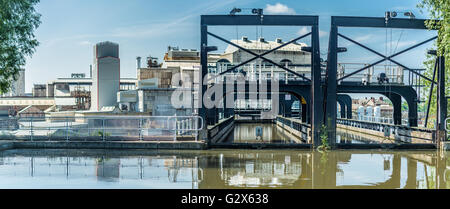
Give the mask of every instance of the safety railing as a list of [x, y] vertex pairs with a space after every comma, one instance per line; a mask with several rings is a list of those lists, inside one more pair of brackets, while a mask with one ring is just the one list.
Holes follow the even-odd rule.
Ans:
[[[415, 127], [411, 127], [400, 125], [396, 125], [385, 123], [379, 123], [375, 122], [347, 119], [338, 118], [336, 121], [338, 124], [356, 128], [365, 129], [378, 132], [384, 133], [385, 137], [393, 136], [398, 137], [405, 137], [409, 139], [407, 140], [413, 139], [417, 139], [426, 141], [430, 141], [435, 142], [434, 135], [434, 130], [422, 128]], [[427, 137], [420, 136], [418, 135], [412, 134], [412, 132], [427, 134]]]
[[[372, 67], [355, 74], [350, 77], [345, 79], [345, 81], [361, 82], [366, 84], [375, 83], [384, 83], [404, 84], [404, 69], [400, 67], [393, 65], [378, 65], [373, 67]], [[369, 64], [355, 63], [338, 63], [338, 79], [343, 77], [348, 74], [368, 65]]]
[[203, 128], [203, 119], [198, 116], [81, 116], [69, 116], [67, 117], [6, 117], [0, 118], [0, 140], [7, 140], [54, 141], [158, 141], [197, 140], [199, 131]]
[[[292, 80], [297, 81], [304, 81], [305, 79], [299, 77], [291, 73], [286, 72], [285, 70], [273, 65], [265, 65], [247, 64], [235, 70], [235, 73], [240, 72], [244, 75], [246, 79], [251, 81], [265, 79], [277, 78], [278, 80], [287, 81], [287, 80], [292, 81]], [[289, 69], [306, 77], [310, 79], [311, 77], [311, 65], [284, 65]], [[221, 64], [216, 66], [210, 66], [210, 71], [216, 73], [223, 72], [235, 66], [231, 64]]]
[[304, 140], [308, 139], [308, 136], [310, 136], [311, 126], [311, 125], [304, 123], [298, 122], [291, 119], [278, 116], [276, 119], [276, 121], [295, 130], [300, 132], [302, 136], [301, 136]]

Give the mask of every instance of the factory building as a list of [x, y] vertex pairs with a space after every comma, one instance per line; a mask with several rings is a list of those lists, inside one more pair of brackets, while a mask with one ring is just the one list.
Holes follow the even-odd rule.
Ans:
[[[66, 110], [86, 110], [91, 109], [91, 92], [93, 88], [93, 79], [84, 77], [71, 76], [70, 78], [59, 78], [53, 81], [49, 81], [47, 84], [47, 97], [55, 99], [57, 105], [56, 109], [61, 111]], [[120, 78], [120, 91], [135, 90], [137, 83], [137, 79], [133, 78]], [[115, 104], [111, 106], [115, 106]]]
[[34, 84], [32, 91], [33, 98], [34, 97], [46, 97], [47, 91], [47, 86], [44, 84]]
[[109, 42], [102, 42], [94, 45], [94, 61], [92, 77], [91, 105], [91, 110], [96, 111], [100, 111], [104, 107], [112, 106], [116, 106], [117, 98], [117, 94], [120, 90], [120, 68], [119, 49], [119, 45], [115, 43]]
[[[122, 91], [117, 93], [117, 101], [122, 112], [136, 112], [148, 115], [159, 116], [176, 115], [181, 116], [193, 114], [194, 110], [193, 108], [176, 108], [172, 106], [171, 99], [172, 95], [175, 90], [180, 90], [174, 82], [173, 77], [177, 74], [188, 74], [193, 79], [200, 66], [199, 52], [195, 50], [179, 49], [176, 47], [168, 47], [168, 51], [165, 55], [163, 63], [159, 64], [156, 58], [152, 57], [147, 57], [147, 66], [142, 68], [141, 64], [142, 58], [137, 56], [136, 60], [137, 80], [136, 90]], [[191, 89], [185, 89], [191, 95], [195, 92]], [[191, 100], [191, 104], [188, 106], [193, 106], [193, 100]]]
[[[118, 92], [117, 96], [120, 109], [124, 112], [139, 112], [148, 115], [160, 116], [167, 115], [176, 115], [180, 116], [187, 115], [191, 115], [196, 112], [194, 105], [198, 100], [198, 85], [198, 74], [200, 67], [200, 52], [194, 49], [181, 49], [177, 47], [173, 47], [169, 46], [165, 54], [163, 63], [158, 63], [157, 58], [151, 57], [147, 57], [147, 66], [143, 68], [141, 64], [142, 60], [141, 56], [136, 58], [137, 82], [136, 90]], [[176, 74], [183, 75], [188, 75], [194, 85], [189, 88], [182, 88], [188, 94], [192, 95], [192, 99], [186, 107], [176, 108], [172, 106], [171, 101], [172, 94], [176, 90], [180, 91], [178, 84], [173, 79]], [[218, 54], [209, 54], [208, 59], [209, 65], [215, 66], [220, 57]]]
[[[162, 68], [187, 68], [187, 69], [196, 67], [197, 68], [201, 67], [200, 66], [200, 53], [198, 50], [194, 49], [181, 49], [178, 47], [168, 46], [167, 52], [165, 53], [164, 57], [164, 61], [161, 65]], [[209, 53], [208, 56], [208, 64], [211, 65], [215, 65], [215, 64], [220, 58], [220, 54], [215, 54]]]

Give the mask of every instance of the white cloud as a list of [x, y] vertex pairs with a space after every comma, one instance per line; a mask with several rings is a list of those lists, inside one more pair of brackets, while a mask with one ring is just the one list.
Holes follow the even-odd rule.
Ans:
[[298, 30], [297, 35], [301, 36], [302, 35], [309, 33], [311, 31], [309, 27], [303, 26], [305, 27], [301, 27], [299, 31]]
[[[297, 33], [297, 35], [299, 35], [300, 36], [308, 33], [311, 32], [311, 28], [309, 27], [304, 26], [302, 27], [301, 27]], [[319, 37], [323, 37], [327, 35], [329, 33], [325, 32], [327, 31], [319, 30]]]
[[295, 10], [285, 5], [280, 3], [277, 3], [274, 5], [267, 4], [265, 10], [268, 14], [278, 14], [291, 15], [296, 14]]

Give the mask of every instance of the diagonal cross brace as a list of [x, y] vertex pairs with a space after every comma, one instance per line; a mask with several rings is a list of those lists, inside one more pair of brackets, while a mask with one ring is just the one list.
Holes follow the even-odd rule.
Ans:
[[310, 79], [300, 74], [274, 62], [271, 60], [264, 57], [264, 56], [277, 50], [285, 46], [312, 34], [311, 32], [294, 39], [279, 46], [264, 53], [259, 55], [234, 43], [212, 33], [208, 32], [208, 35], [210, 35], [222, 41], [238, 48], [254, 56], [253, 58], [239, 64], [225, 71], [220, 73], [219, 75], [222, 75], [226, 73], [234, 70], [242, 66], [259, 58], [260, 58], [276, 66], [285, 70], [308, 81], [312, 81]]
[[[389, 60], [403, 68], [431, 82], [432, 82], [436, 83], [429, 78], [411, 69], [396, 61], [388, 57], [387, 57], [380, 53], [350, 38], [338, 33], [338, 37], [339, 36], [365, 49], [382, 57], [386, 59], [384, 60]], [[438, 37], [433, 37], [433, 39], [437, 38]], [[428, 42], [428, 41], [429, 40], [425, 41]]]
[[369, 68], [374, 66], [386, 60], [389, 60], [398, 65], [414, 73], [431, 82], [435, 82], [423, 75], [414, 71], [407, 67], [399, 63], [394, 60], [391, 59], [412, 49], [424, 44], [437, 38], [437, 36], [433, 37], [415, 45], [396, 53], [387, 57], [359, 43], [343, 35], [338, 33], [338, 35], [345, 39], [362, 47], [384, 58], [372, 64], [371, 64], [351, 73], [346, 75], [341, 78], [338, 79], [338, 81], [342, 80], [362, 71]]

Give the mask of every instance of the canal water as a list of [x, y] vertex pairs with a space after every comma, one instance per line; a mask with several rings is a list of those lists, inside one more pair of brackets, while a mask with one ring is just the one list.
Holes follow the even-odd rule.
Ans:
[[[226, 143], [280, 143], [286, 144], [295, 143], [305, 143], [306, 139], [290, 134], [289, 132], [273, 123], [236, 123], [234, 129], [223, 142]], [[380, 143], [381, 139], [377, 136], [377, 140], [374, 140], [374, 136], [358, 134], [353, 132], [337, 129], [337, 143], [354, 144], [363, 144]], [[262, 134], [258, 134], [257, 128], [258, 129], [262, 130]]]
[[444, 154], [434, 151], [401, 151], [397, 152], [377, 151], [334, 151], [323, 153], [307, 150], [225, 150], [185, 151], [147, 151], [137, 150], [123, 151], [101, 150], [8, 150], [0, 152], [0, 188], [158, 188], [191, 188], [195, 189], [222, 188], [292, 188], [301, 189], [324, 188], [412, 188], [443, 188], [450, 189], [450, 154]]
[[[223, 142], [228, 143], [285, 143], [283, 144], [290, 143], [301, 143], [301, 138], [296, 137], [291, 135], [285, 130], [272, 123], [236, 123], [234, 129], [227, 137], [227, 139]], [[259, 135], [257, 129], [261, 129], [260, 133]]]

